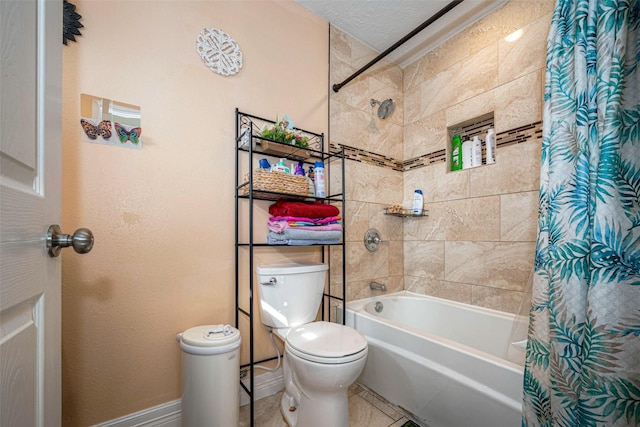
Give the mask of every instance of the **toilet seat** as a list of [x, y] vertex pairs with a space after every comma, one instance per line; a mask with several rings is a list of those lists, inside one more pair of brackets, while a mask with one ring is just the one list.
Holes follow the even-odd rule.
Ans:
[[303, 325], [291, 329], [286, 337], [285, 347], [292, 354], [309, 361], [326, 364], [341, 364], [351, 362], [367, 356], [367, 339], [355, 329], [339, 324], [321, 321]]

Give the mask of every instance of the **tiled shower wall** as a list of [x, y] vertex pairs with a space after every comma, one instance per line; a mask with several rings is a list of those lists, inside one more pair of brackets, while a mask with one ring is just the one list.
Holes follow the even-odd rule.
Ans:
[[[373, 280], [385, 283], [389, 291], [403, 290], [403, 223], [401, 219], [383, 215], [383, 207], [399, 201], [402, 195], [403, 172], [384, 165], [395, 162], [403, 157], [403, 73], [400, 67], [388, 61], [383, 60], [330, 97], [330, 129], [331, 143], [359, 149], [364, 154], [375, 153], [379, 163], [369, 162], [353, 154], [354, 150], [350, 150], [352, 160], [347, 160], [345, 180], [347, 202], [345, 212], [345, 246], [347, 262], [347, 301], [373, 295], [368, 283]], [[377, 52], [332, 26], [330, 32], [331, 47], [330, 62], [331, 84], [340, 82], [376, 56]], [[384, 121], [376, 116], [377, 106], [372, 108], [369, 102], [372, 98], [381, 101], [391, 98], [395, 103], [395, 112]], [[370, 253], [363, 244], [364, 233], [370, 228], [375, 228], [380, 231], [383, 241], [378, 251]], [[341, 283], [342, 277], [338, 277], [340, 256], [340, 250], [332, 250], [332, 285]]]
[[[533, 260], [536, 223], [540, 144], [538, 129], [542, 117], [545, 47], [553, 6], [553, 0], [510, 1], [402, 70], [388, 62], [377, 65], [332, 96], [330, 103], [330, 142], [356, 148], [388, 160], [383, 162], [367, 161], [368, 155], [352, 156], [358, 160], [348, 160], [345, 179], [348, 201], [346, 210], [347, 250], [347, 300], [372, 295], [367, 285], [371, 279], [384, 281], [391, 290], [403, 289], [502, 310], [516, 312], [522, 300]], [[442, 161], [410, 169], [396, 166], [421, 163], [418, 158], [434, 158], [449, 146], [448, 128], [492, 112], [498, 137], [509, 137], [509, 131], [533, 124], [534, 130], [521, 143], [499, 146], [496, 164], [451, 173]], [[339, 82], [377, 54], [338, 29], [331, 29], [331, 84]], [[381, 214], [384, 206], [411, 199], [414, 189], [423, 189], [428, 217], [402, 219]], [[373, 119], [378, 132], [372, 127], [371, 97], [378, 99], [393, 98], [397, 103], [396, 113], [387, 120]], [[377, 253], [368, 253], [361, 242], [364, 233], [369, 226], [381, 230], [384, 242]], [[509, 43], [504, 37], [521, 30], [521, 37]]]

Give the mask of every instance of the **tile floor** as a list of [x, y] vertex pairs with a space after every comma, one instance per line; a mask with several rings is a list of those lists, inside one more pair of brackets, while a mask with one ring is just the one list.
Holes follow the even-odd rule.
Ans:
[[[349, 390], [349, 427], [401, 427], [410, 420], [369, 391], [355, 383]], [[288, 427], [280, 412], [280, 402], [282, 391], [274, 395], [256, 401], [254, 410], [255, 414], [254, 427]], [[239, 427], [250, 427], [249, 416], [250, 409], [248, 404], [240, 408], [240, 420]]]

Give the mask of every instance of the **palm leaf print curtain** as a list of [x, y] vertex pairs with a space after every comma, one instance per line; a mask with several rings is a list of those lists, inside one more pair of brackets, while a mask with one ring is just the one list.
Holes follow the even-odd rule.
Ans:
[[534, 279], [524, 377], [523, 426], [640, 426], [640, 162], [639, 121], [640, 113], [639, 36], [640, 2], [633, 0], [556, 0], [547, 47], [540, 194]]

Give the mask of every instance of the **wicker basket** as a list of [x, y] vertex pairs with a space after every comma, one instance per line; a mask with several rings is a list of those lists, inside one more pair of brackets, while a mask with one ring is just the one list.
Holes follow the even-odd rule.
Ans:
[[[253, 171], [253, 191], [265, 191], [290, 194], [300, 196], [309, 196], [309, 183], [307, 178], [302, 176], [288, 174], [281, 172], [270, 171], [266, 169], [257, 169]], [[245, 185], [242, 190], [246, 196], [249, 192], [249, 186]], [[244, 179], [248, 182], [248, 176]]]

